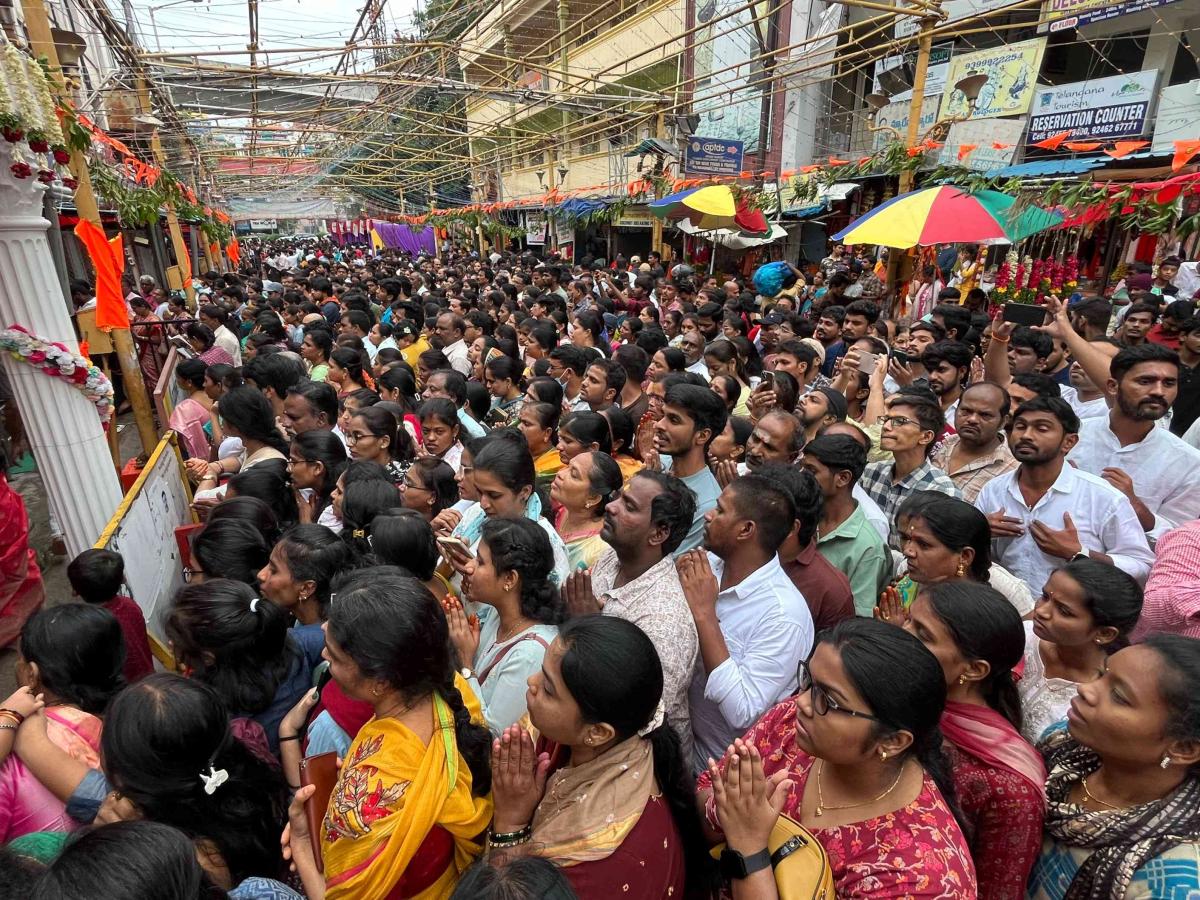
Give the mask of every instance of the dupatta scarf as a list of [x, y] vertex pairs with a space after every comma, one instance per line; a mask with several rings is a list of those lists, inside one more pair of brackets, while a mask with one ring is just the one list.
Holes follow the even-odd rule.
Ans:
[[943, 734], [952, 744], [990, 766], [1009, 770], [1031, 784], [1039, 794], [1043, 794], [1046, 772], [1041, 756], [1033, 746], [1000, 714], [988, 707], [948, 700], [940, 723]]
[[536, 855], [550, 859], [562, 867], [603, 860], [615, 852], [637, 824], [650, 799], [660, 793], [655, 777], [652, 745], [648, 739], [635, 735], [583, 765], [559, 769], [548, 780], [545, 794], [534, 814], [531, 839]]
[[[492, 819], [492, 798], [472, 795], [472, 775], [456, 746], [453, 712], [435, 691], [434, 698], [435, 729], [427, 747], [410, 729], [394, 719], [371, 719], [357, 734], [347, 753], [321, 829], [328, 900], [383, 900], [390, 897], [434, 826], [447, 830], [454, 842], [454, 860], [432, 885], [414, 895], [422, 900], [449, 897], [460, 874], [483, 849], [477, 840]], [[479, 714], [478, 701], [465, 685], [459, 688], [474, 720]]]
[[1088, 849], [1091, 853], [1077, 871], [1063, 900], [1104, 900], [1124, 896], [1136, 872], [1148, 861], [1180, 844], [1200, 840], [1200, 779], [1191, 774], [1171, 793], [1158, 800], [1120, 810], [1106, 811], [1087, 810], [1069, 800], [1073, 786], [1100, 767], [1100, 758], [1092, 751], [1060, 731], [1041, 743], [1050, 768], [1046, 789], [1048, 803], [1045, 827], [1050, 838], [1067, 846]]

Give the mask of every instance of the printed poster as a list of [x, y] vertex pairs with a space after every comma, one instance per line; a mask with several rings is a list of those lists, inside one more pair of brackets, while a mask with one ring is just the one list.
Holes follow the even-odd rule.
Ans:
[[[985, 118], [1023, 115], [1028, 112], [1036, 87], [1036, 83], [1046, 45], [1046, 37], [1042, 37], [997, 48], [956, 55], [951, 59], [947, 84], [942, 100], [940, 118]], [[983, 85], [973, 110], [964, 95], [954, 87], [961, 79], [973, 74], [986, 74], [989, 80]]]

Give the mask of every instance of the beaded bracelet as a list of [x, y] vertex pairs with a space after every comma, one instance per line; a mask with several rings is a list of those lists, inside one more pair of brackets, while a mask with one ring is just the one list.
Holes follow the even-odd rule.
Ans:
[[501, 833], [489, 832], [488, 839], [489, 843], [493, 846], [502, 847], [519, 845], [528, 842], [531, 837], [531, 826], [526, 824], [523, 828], [513, 832]]

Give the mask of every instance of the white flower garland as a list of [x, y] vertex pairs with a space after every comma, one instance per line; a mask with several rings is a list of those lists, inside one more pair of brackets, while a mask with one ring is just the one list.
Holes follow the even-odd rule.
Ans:
[[108, 429], [114, 402], [113, 385], [101, 370], [82, 357], [75, 355], [62, 344], [34, 335], [21, 326], [13, 324], [9, 329], [0, 330], [0, 350], [6, 351], [16, 360], [33, 366], [49, 376], [62, 379], [78, 390], [94, 404], [104, 429]]

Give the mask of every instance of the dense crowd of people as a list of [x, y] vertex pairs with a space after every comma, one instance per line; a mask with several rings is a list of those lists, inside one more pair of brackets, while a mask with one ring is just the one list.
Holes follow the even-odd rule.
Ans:
[[437, 259], [280, 245], [247, 248], [243, 274], [205, 275], [194, 316], [179, 299], [134, 292], [146, 378], [159, 378], [167, 339], [181, 349], [169, 426], [178, 436], [203, 524], [191, 537], [183, 581], [161, 620], [174, 670], [156, 672], [141, 611], [124, 590], [124, 560], [111, 550], [86, 550], [67, 569], [79, 602], [20, 612], [18, 690], [0, 704], [0, 897], [198, 900], [457, 898], [884, 897], [1087, 900], [1200, 896], [1200, 317], [1173, 282], [1177, 260], [1127, 278], [1115, 296], [1051, 298], [1042, 326], [1015, 326], [987, 308], [977, 252], [966, 249], [889, 306], [878, 261], [840, 246], [808, 271], [773, 263], [768, 277], [718, 279], [660, 259], [566, 260], [445, 248]]

